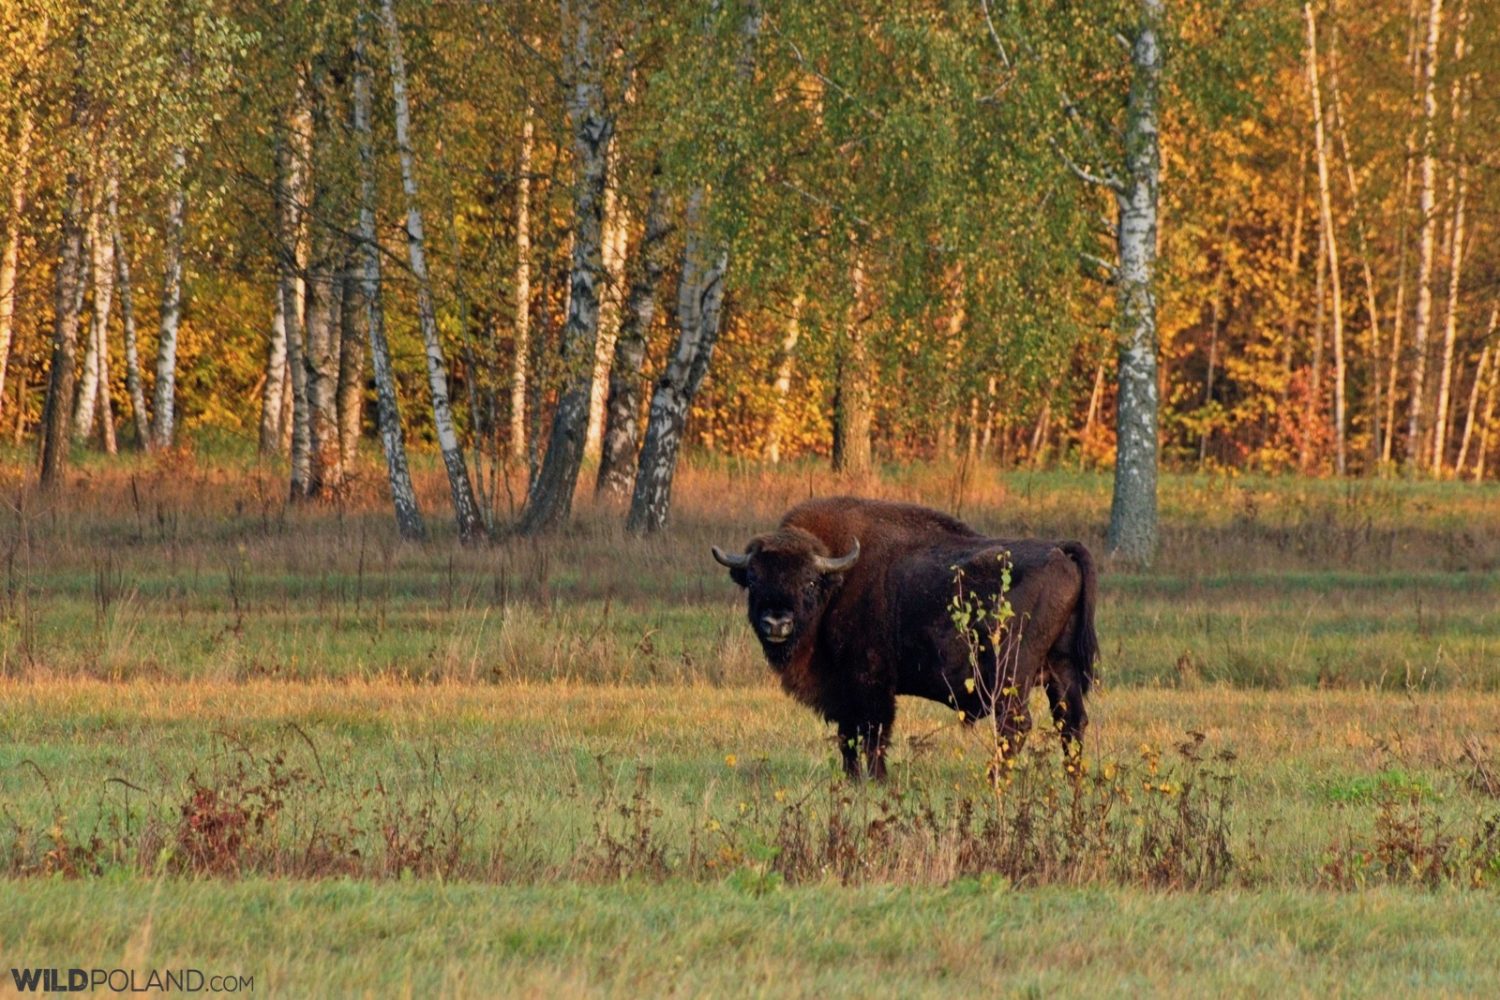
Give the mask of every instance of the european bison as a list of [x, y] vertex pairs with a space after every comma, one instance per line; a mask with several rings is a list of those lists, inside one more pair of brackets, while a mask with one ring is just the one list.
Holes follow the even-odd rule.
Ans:
[[[713, 546], [713, 556], [748, 593], [748, 617], [767, 659], [787, 692], [837, 724], [845, 771], [858, 777], [862, 752], [872, 777], [881, 778], [898, 694], [915, 695], [953, 706], [970, 721], [995, 713], [998, 733], [1015, 747], [1030, 727], [1028, 696], [1038, 676], [1044, 680], [1054, 719], [1068, 742], [1081, 740], [1087, 720], [1084, 705], [1098, 652], [1094, 621], [1097, 575], [1089, 552], [1081, 543], [987, 538], [953, 517], [919, 506], [848, 497], [807, 500], [787, 513], [776, 530], [752, 538], [742, 555], [730, 555]], [[1015, 616], [999, 631], [993, 619], [958, 628], [955, 607], [994, 606], [1007, 565], [1011, 578], [1006, 596]]]

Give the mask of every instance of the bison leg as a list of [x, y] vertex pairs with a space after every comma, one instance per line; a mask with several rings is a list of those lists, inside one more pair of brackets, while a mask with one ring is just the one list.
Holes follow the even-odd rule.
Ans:
[[[860, 779], [867, 768], [869, 776], [875, 780], [883, 780], [886, 776], [886, 754], [892, 722], [850, 722], [840, 721], [839, 726], [839, 743], [846, 775], [852, 779]], [[864, 760], [864, 767], [861, 766], [861, 756]]]
[[1069, 752], [1075, 752], [1075, 748], [1080, 748], [1088, 721], [1081, 682], [1071, 661], [1054, 658], [1049, 664], [1046, 687], [1054, 724], [1060, 733]]

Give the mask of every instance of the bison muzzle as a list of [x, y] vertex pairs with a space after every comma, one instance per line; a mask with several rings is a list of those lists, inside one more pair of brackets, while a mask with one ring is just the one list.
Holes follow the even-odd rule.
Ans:
[[[991, 539], [946, 514], [918, 506], [848, 497], [809, 500], [787, 512], [776, 530], [752, 538], [741, 555], [712, 548], [713, 556], [747, 592], [749, 620], [768, 662], [790, 694], [836, 724], [845, 770], [859, 776], [862, 756], [871, 776], [881, 779], [898, 695], [913, 695], [947, 704], [971, 721], [993, 715], [1002, 746], [1015, 749], [1030, 728], [1029, 695], [1037, 680], [1044, 682], [1055, 724], [1071, 749], [1081, 740], [1087, 723], [1084, 701], [1091, 685], [1098, 648], [1094, 622], [1097, 576], [1089, 551], [1081, 543]], [[965, 613], [987, 607], [983, 625], [970, 627]], [[1003, 603], [1010, 615], [995, 615]]]

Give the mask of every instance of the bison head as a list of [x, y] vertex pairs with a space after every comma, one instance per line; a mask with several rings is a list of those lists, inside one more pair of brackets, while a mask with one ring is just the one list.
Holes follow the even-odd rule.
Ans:
[[711, 550], [716, 561], [729, 568], [731, 579], [748, 592], [748, 618], [772, 667], [784, 668], [801, 638], [817, 623], [828, 598], [860, 556], [859, 541], [855, 539], [849, 552], [833, 558], [821, 540], [800, 528], [784, 528], [751, 540], [743, 555], [728, 555], [715, 546]]

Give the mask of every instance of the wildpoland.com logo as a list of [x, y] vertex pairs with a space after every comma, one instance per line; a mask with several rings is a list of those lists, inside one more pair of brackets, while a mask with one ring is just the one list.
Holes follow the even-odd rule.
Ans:
[[107, 991], [115, 993], [229, 993], [254, 992], [254, 976], [208, 974], [196, 969], [150, 970], [60, 968], [11, 968], [11, 975], [17, 992], [57, 993]]

